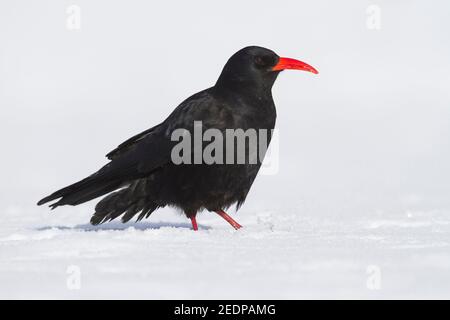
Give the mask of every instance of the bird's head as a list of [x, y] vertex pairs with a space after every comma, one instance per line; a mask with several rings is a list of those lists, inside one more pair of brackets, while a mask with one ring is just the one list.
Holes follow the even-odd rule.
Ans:
[[216, 86], [223, 86], [234, 89], [255, 90], [261, 89], [266, 90], [270, 90], [279, 73], [284, 70], [288, 69], [308, 71], [317, 74], [318, 72], [315, 68], [304, 62], [295, 59], [280, 57], [273, 51], [262, 47], [254, 46], [250, 46], [242, 49], [235, 53], [227, 62], [217, 82]]

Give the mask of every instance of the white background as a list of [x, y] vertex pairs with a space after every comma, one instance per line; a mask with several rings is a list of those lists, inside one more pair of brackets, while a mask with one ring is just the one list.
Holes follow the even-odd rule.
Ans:
[[[221, 1], [48, 1], [2, 1], [0, 5], [0, 123], [1, 160], [0, 173], [0, 298], [400, 298], [450, 297], [450, 48], [448, 40], [450, 4], [446, 1]], [[229, 56], [246, 45], [261, 45], [286, 56], [306, 61], [318, 69], [320, 74], [283, 71], [273, 89], [278, 115], [277, 125], [280, 135], [280, 167], [277, 175], [259, 176], [236, 219], [246, 227], [236, 233], [224, 222], [207, 212], [199, 216], [200, 233], [190, 231], [188, 220], [171, 209], [160, 210], [143, 223], [124, 225], [114, 223], [96, 228], [87, 226], [95, 201], [76, 207], [62, 207], [54, 212], [35, 206], [37, 200], [59, 188], [83, 178], [107, 162], [103, 156], [125, 139], [162, 121], [186, 97], [213, 84]], [[81, 8], [81, 30], [67, 30], [67, 6], [75, 4]], [[368, 5], [378, 5], [381, 10], [381, 30], [367, 29]], [[82, 282], [79, 291], [67, 288], [67, 267], [73, 265], [80, 268]], [[375, 290], [367, 285], [372, 264], [381, 271], [381, 285]]]

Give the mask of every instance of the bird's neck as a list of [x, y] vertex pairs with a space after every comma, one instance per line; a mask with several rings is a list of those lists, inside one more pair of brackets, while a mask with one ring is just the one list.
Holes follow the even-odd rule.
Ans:
[[250, 79], [237, 75], [231, 76], [222, 74], [215, 85], [215, 87], [218, 91], [243, 98], [254, 100], [272, 100], [272, 94], [271, 90], [276, 77], [273, 79]]

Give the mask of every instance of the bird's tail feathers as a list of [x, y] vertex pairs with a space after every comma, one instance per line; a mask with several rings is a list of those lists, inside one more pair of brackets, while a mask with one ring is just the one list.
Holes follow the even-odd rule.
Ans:
[[103, 199], [96, 205], [94, 214], [90, 220], [91, 224], [96, 225], [113, 220], [123, 214], [121, 221], [126, 223], [139, 213], [137, 220], [138, 222], [144, 218], [148, 218], [153, 211], [160, 207], [160, 205], [148, 199], [145, 195], [139, 196], [139, 191], [136, 187], [136, 184], [135, 184], [110, 194]]
[[57, 199], [61, 199], [49, 206], [53, 209], [59, 206], [66, 205], [77, 205], [88, 201], [113, 191], [121, 187], [123, 181], [116, 179], [111, 180], [103, 179], [99, 174], [94, 174], [76, 183], [61, 189], [42, 199], [38, 202], [38, 206]]

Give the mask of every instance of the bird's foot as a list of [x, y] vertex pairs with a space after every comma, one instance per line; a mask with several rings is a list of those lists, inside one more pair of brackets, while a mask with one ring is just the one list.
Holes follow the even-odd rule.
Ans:
[[192, 227], [194, 231], [198, 231], [198, 227], [197, 223], [196, 218], [197, 217], [194, 216], [190, 217], [192, 223]]
[[231, 225], [231, 226], [237, 230], [241, 228], [242, 228], [242, 226], [228, 215], [227, 213], [222, 210], [219, 210], [215, 212]]

